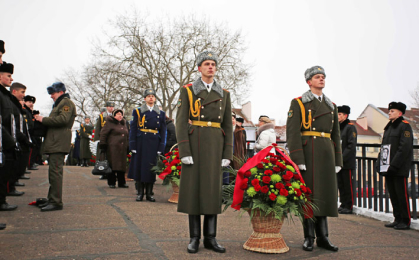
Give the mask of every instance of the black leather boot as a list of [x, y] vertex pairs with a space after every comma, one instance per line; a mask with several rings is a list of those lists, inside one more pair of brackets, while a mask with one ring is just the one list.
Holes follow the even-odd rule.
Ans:
[[136, 182], [137, 190], [137, 195], [138, 195], [136, 199], [136, 201], [142, 201], [144, 196], [144, 183], [142, 182]]
[[190, 241], [187, 248], [188, 253], [197, 253], [199, 248], [199, 243], [201, 235], [201, 216], [199, 215], [188, 215], [189, 217], [189, 227], [190, 237]]
[[204, 218], [204, 224], [203, 228], [204, 238], [204, 247], [220, 253], [224, 253], [227, 251], [226, 250], [223, 246], [219, 245], [216, 239], [217, 219], [217, 215], [205, 215]]
[[315, 235], [315, 225], [314, 220], [310, 219], [304, 219], [303, 223], [304, 237], [305, 239], [303, 245], [303, 250], [307, 251], [311, 251], [313, 250]]
[[155, 202], [155, 200], [151, 193], [152, 191], [153, 185], [155, 184], [151, 183], [147, 183], [145, 184], [146, 186], [146, 200], [151, 202]]
[[317, 238], [316, 242], [318, 247], [321, 247], [328, 250], [334, 251], [338, 251], [338, 247], [332, 244], [328, 238], [328, 230], [327, 217], [315, 217], [317, 218], [316, 223], [316, 227], [315, 231], [316, 231]]

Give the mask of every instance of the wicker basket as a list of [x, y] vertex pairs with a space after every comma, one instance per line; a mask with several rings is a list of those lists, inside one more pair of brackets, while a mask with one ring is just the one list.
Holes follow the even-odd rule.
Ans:
[[266, 216], [259, 211], [255, 209], [253, 217], [251, 221], [254, 232], [252, 234], [243, 246], [244, 249], [257, 252], [264, 253], [284, 253], [289, 251], [289, 248], [286, 244], [280, 232], [283, 223], [283, 219], [281, 220], [275, 219], [273, 213]]
[[172, 203], [176, 203], [176, 204], [178, 203], [179, 193], [179, 188], [177, 184], [175, 182], [171, 181], [172, 186], [173, 190], [173, 192], [172, 196], [167, 200]]

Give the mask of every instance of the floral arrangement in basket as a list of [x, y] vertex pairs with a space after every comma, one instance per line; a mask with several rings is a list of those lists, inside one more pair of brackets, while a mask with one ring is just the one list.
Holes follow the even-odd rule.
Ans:
[[[306, 218], [311, 218], [315, 206], [310, 199], [311, 190], [306, 185], [300, 173], [298, 168], [292, 160], [279, 149], [275, 143], [258, 153], [244, 164], [237, 173], [235, 182], [231, 184], [223, 189], [223, 197], [226, 205], [224, 211], [230, 206], [238, 210], [243, 209], [250, 212], [253, 217], [254, 210], [258, 210], [262, 212], [266, 215], [273, 213], [276, 219], [281, 219], [296, 216], [302, 221]], [[270, 152], [273, 147], [277, 151], [276, 155]]]
[[179, 157], [179, 152], [177, 147], [163, 156], [162, 155], [158, 156], [157, 162], [155, 166], [151, 169], [159, 176], [159, 178], [163, 180], [163, 185], [167, 185], [172, 182], [179, 186], [181, 173], [181, 161]]

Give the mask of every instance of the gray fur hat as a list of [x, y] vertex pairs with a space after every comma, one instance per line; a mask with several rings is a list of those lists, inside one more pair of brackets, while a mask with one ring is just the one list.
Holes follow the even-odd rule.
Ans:
[[106, 107], [114, 107], [115, 105], [115, 103], [110, 101], [106, 101], [105, 106]]
[[156, 96], [156, 92], [152, 89], [146, 89], [144, 92], [143, 97], [144, 95], [144, 98], [148, 96], [148, 95], [152, 95]]
[[311, 79], [314, 75], [318, 74], [322, 74], [326, 77], [325, 71], [324, 71], [323, 67], [319, 66], [314, 66], [312, 67], [307, 69], [304, 74], [305, 76], [305, 80], [307, 81]]
[[101, 109], [100, 107], [100, 113], [106, 112], [107, 110], [107, 108], [106, 107], [102, 107]]
[[66, 88], [64, 84], [61, 82], [56, 82], [51, 85], [52, 86], [47, 87], [47, 90], [48, 94], [51, 94], [62, 91], [65, 92], [66, 92]]
[[3, 40], [0, 40], [0, 53], [1, 51], [4, 55], [5, 51], [5, 47], [4, 46], [5, 44]]
[[87, 115], [85, 115], [84, 119], [91, 119], [91, 117]]
[[218, 56], [214, 53], [211, 51], [205, 51], [201, 53], [197, 56], [197, 65], [198, 67], [201, 66], [202, 62], [206, 60], [211, 60], [215, 61], [217, 67], [218, 63]]

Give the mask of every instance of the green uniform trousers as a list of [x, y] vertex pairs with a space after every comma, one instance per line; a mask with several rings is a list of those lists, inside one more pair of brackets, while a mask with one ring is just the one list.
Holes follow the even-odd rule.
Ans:
[[65, 153], [50, 153], [49, 156], [49, 182], [50, 186], [48, 194], [48, 199], [49, 203], [54, 205], [63, 206], [62, 198], [63, 180], [63, 169], [64, 163]]

